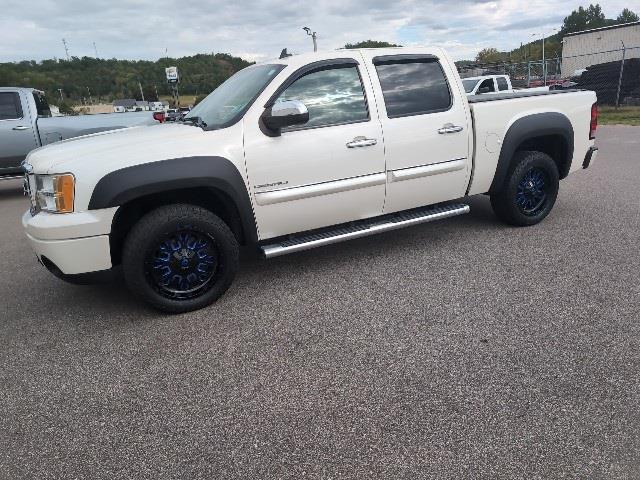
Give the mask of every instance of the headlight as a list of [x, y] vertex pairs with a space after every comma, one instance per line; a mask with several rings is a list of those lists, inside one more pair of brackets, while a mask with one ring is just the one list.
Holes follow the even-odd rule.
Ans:
[[75, 179], [72, 174], [62, 174], [58, 175], [36, 175], [36, 190], [35, 194], [37, 205], [41, 210], [53, 213], [68, 213], [73, 212], [74, 204]]

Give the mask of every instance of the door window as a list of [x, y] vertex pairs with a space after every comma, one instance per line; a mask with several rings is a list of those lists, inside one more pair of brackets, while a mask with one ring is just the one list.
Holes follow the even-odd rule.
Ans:
[[0, 92], [0, 120], [17, 119], [22, 117], [22, 113], [20, 105], [19, 97], [18, 93], [12, 92]]
[[309, 121], [302, 126], [283, 129], [283, 131], [368, 121], [369, 117], [364, 90], [357, 67], [353, 66], [338, 68], [332, 68], [313, 72], [299, 78], [293, 83], [277, 98], [276, 102], [298, 100], [305, 104], [309, 112]]
[[495, 89], [493, 77], [488, 79], [484, 80], [480, 85], [477, 91], [477, 93], [486, 93], [495, 92]]
[[508, 84], [505, 78], [503, 77], [497, 77], [497, 81], [499, 91], [508, 90]]
[[449, 87], [442, 68], [437, 61], [427, 61], [388, 63], [382, 63], [375, 66], [380, 82], [386, 107], [387, 116], [391, 118], [430, 113], [448, 110], [451, 106], [452, 100]]

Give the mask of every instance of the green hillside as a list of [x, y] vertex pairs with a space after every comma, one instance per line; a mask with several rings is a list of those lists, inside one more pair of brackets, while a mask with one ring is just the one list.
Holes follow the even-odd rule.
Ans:
[[84, 98], [88, 98], [90, 93], [94, 101], [111, 101], [115, 98], [141, 98], [138, 82], [142, 85], [145, 100], [156, 100], [156, 90], [159, 97], [169, 94], [165, 76], [165, 67], [177, 66], [181, 75], [180, 92], [184, 94], [198, 95], [210, 92], [232, 74], [251, 64], [243, 59], [224, 54], [199, 54], [194, 56], [178, 58], [162, 58], [156, 61], [136, 61], [109, 59], [97, 59], [89, 57], [78, 58], [74, 57], [70, 61], [63, 60], [25, 61], [13, 63], [0, 63], [0, 86], [16, 86], [33, 87], [45, 91], [50, 99], [59, 99], [61, 88], [66, 102], [79, 103]]

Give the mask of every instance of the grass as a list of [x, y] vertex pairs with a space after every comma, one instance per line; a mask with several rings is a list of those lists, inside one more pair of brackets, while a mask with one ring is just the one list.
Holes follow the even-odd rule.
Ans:
[[[180, 105], [183, 106], [193, 105], [195, 101], [196, 96], [194, 95], [180, 95]], [[164, 100], [170, 102], [172, 101], [172, 97], [168, 95], [160, 95], [158, 100]]]
[[604, 125], [614, 125], [619, 124], [640, 126], [640, 106], [627, 106], [619, 107], [616, 111], [615, 107], [605, 106], [600, 106], [599, 108], [598, 123]]

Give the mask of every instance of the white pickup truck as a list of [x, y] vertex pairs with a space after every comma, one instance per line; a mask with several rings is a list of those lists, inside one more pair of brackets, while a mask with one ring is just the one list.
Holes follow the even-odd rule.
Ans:
[[467, 95], [495, 94], [500, 93], [509, 93], [514, 92], [509, 75], [488, 75], [484, 76], [463, 78], [463, 86]]
[[596, 95], [589, 91], [515, 93], [468, 98], [451, 58], [440, 48], [345, 50], [296, 56], [251, 66], [235, 74], [194, 108], [183, 122], [101, 133], [32, 151], [25, 162], [25, 188], [33, 204], [22, 220], [29, 241], [41, 263], [57, 276], [75, 282], [94, 281], [120, 265], [126, 283], [133, 292], [163, 311], [181, 312], [204, 307], [220, 297], [230, 285], [238, 268], [239, 244], [256, 245], [267, 258], [465, 213], [470, 209], [456, 198], [489, 193], [496, 215], [508, 224], [523, 226], [538, 224], [552, 209], [562, 177], [588, 166], [595, 157]]

